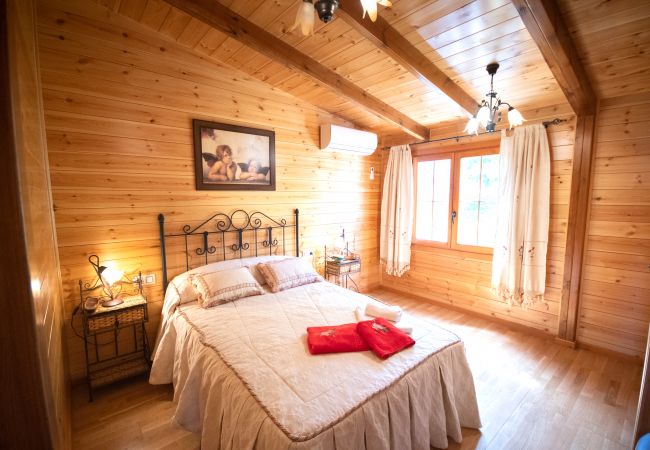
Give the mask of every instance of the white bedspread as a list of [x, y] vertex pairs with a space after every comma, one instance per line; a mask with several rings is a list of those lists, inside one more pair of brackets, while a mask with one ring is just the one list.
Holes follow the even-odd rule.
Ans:
[[349, 353], [313, 356], [307, 352], [306, 327], [355, 322], [354, 310], [370, 301], [367, 297], [323, 281], [274, 294], [250, 297], [205, 310], [194, 304], [182, 305], [170, 314], [157, 345], [150, 380], [153, 384], [174, 383], [177, 408], [174, 419], [179, 425], [202, 434], [202, 448], [239, 449], [415, 449], [447, 446], [447, 435], [459, 443], [462, 426], [478, 428], [480, 424], [473, 382], [462, 344], [457, 336], [443, 329], [407, 316], [401, 321], [413, 327], [414, 346], [383, 361], [370, 352]]

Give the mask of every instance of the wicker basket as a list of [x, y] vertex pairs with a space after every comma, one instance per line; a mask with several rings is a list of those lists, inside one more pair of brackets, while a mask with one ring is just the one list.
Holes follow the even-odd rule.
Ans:
[[92, 317], [89, 318], [87, 323], [89, 332], [93, 333], [102, 330], [116, 328], [121, 328], [130, 324], [144, 320], [145, 316], [144, 307], [140, 306], [141, 307], [136, 307], [114, 314], [110, 314]]

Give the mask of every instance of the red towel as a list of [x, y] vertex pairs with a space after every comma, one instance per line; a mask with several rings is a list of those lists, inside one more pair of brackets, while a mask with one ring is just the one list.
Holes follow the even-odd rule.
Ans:
[[359, 322], [357, 325], [357, 331], [370, 348], [379, 358], [384, 359], [402, 350], [415, 344], [415, 341], [405, 333], [398, 329], [391, 323], [385, 319], [380, 317], [373, 320]]
[[307, 327], [308, 339], [308, 347], [311, 354], [319, 354], [345, 352], [352, 352], [369, 350], [368, 346], [361, 337], [357, 331], [357, 322], [348, 324], [332, 326], [312, 327]]

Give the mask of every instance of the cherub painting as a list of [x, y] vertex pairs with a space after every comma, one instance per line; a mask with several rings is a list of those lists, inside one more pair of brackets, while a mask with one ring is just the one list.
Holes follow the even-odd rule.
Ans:
[[274, 149], [274, 132], [265, 130], [193, 120], [196, 182], [197, 190], [275, 190]]

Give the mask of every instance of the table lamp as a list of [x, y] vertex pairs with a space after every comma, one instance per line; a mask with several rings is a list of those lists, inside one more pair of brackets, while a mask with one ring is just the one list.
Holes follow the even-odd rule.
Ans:
[[105, 307], [111, 307], [123, 303], [123, 300], [119, 296], [121, 289], [120, 285], [116, 287], [116, 283], [122, 279], [124, 272], [107, 266], [101, 265], [98, 255], [90, 255], [88, 259], [96, 273], [103, 290], [107, 297], [107, 298], [102, 299], [101, 304]]

